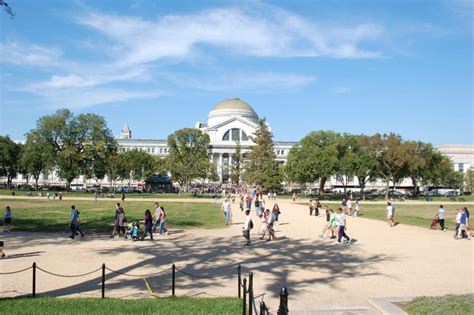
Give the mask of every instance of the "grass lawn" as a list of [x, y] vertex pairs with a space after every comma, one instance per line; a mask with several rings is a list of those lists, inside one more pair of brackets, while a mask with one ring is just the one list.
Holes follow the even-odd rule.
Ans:
[[238, 299], [219, 298], [215, 299], [171, 298], [139, 300], [95, 299], [86, 299], [24, 298], [20, 299], [12, 299], [0, 300], [0, 314], [46, 314], [50, 315], [61, 314], [79, 314], [96, 315], [109, 314], [113, 315], [122, 314], [164, 314], [168, 315], [173, 314], [200, 314], [204, 315], [211, 314], [242, 314], [242, 302]]
[[474, 295], [455, 296], [452, 295], [438, 298], [429, 298], [425, 297], [416, 299], [409, 304], [406, 310], [410, 315], [428, 315], [432, 314], [455, 315], [474, 314]]
[[[413, 225], [422, 227], [429, 228], [437, 212], [439, 205], [435, 204], [419, 205], [408, 205], [401, 203], [395, 203], [395, 222], [399, 222], [401, 224]], [[385, 221], [387, 220], [387, 216], [386, 205], [361, 204], [361, 217], [365, 218], [374, 219]], [[449, 230], [454, 230], [454, 222], [457, 214], [456, 209], [465, 205], [461, 204], [450, 204], [445, 206], [446, 214], [446, 225]]]
[[[99, 200], [96, 204], [92, 201], [79, 201], [69, 202], [65, 200], [61, 201], [2, 199], [0, 203], [0, 209], [2, 216], [6, 205], [10, 206], [12, 210], [12, 230], [23, 231], [60, 232], [68, 230], [70, 208], [73, 203], [80, 212], [80, 219], [81, 229], [86, 233], [94, 232], [101, 233], [112, 233], [115, 211], [115, 202], [108, 200]], [[178, 229], [202, 228], [206, 229], [219, 228], [223, 226], [223, 216], [218, 205], [203, 203], [181, 203], [161, 202], [167, 213], [167, 226]], [[154, 200], [140, 202], [122, 203], [128, 222], [143, 220], [145, 210], [150, 209], [154, 214]]]

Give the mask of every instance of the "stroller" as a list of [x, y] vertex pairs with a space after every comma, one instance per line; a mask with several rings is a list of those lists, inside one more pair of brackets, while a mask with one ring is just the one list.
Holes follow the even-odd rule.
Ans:
[[129, 224], [126, 231], [125, 232], [125, 240], [132, 239], [130, 240], [137, 241], [139, 238], [139, 232], [140, 226], [139, 222], [136, 222], [132, 224]]
[[433, 230], [437, 230], [439, 222], [440, 221], [436, 218], [437, 219], [433, 219], [433, 221], [432, 221], [430, 229]]

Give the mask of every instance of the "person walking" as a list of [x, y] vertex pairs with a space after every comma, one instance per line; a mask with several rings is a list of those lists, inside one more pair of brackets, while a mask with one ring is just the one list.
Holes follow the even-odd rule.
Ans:
[[0, 241], [0, 259], [2, 259], [7, 258], [7, 257], [3, 250], [4, 246], [4, 241]]
[[394, 227], [394, 220], [393, 222], [394, 216], [394, 211], [395, 209], [391, 202], [388, 202], [387, 205], [387, 221], [390, 228]]
[[457, 213], [455, 223], [455, 233], [453, 237], [456, 238], [457, 238], [459, 233], [461, 222], [462, 213], [462, 209], [457, 209]]
[[116, 206], [115, 211], [114, 224], [114, 228], [112, 234], [110, 238], [114, 238], [117, 234], [120, 234], [121, 228], [122, 228], [120, 224], [120, 216], [122, 213], [121, 203], [117, 203]]
[[4, 232], [10, 232], [11, 218], [12, 218], [11, 209], [9, 206], [6, 206], [6, 209], [4, 217]]
[[156, 233], [158, 228], [160, 225], [160, 218], [161, 208], [159, 203], [157, 202], [155, 202], [155, 211], [153, 217], [153, 233]]
[[343, 212], [342, 208], [338, 208], [336, 216], [337, 225], [338, 229], [338, 238], [335, 244], [342, 244], [342, 238], [346, 239], [348, 244], [351, 244], [352, 240], [352, 238], [347, 235], [345, 231], [346, 229], [346, 217], [344, 213]]
[[243, 231], [243, 235], [246, 240], [246, 242], [245, 246], [250, 246], [251, 244], [250, 233], [253, 228], [253, 223], [250, 217], [250, 210], [246, 210], [245, 215], [246, 213], [245, 225], [244, 223]]
[[70, 229], [70, 233], [69, 238], [74, 239], [77, 233], [78, 221], [78, 219], [79, 215], [77, 210], [76, 210], [74, 205], [71, 206], [70, 219], [70, 226], [69, 224]]
[[[275, 227], [277, 215], [275, 208], [274, 208], [272, 212], [268, 218], [267, 223], [267, 230], [269, 237], [267, 241], [272, 241], [276, 240], [274, 227]], [[262, 238], [263, 240], [263, 237]]]
[[147, 209], [145, 212], [145, 216], [144, 218], [145, 223], [144, 232], [142, 236], [141, 241], [145, 241], [144, 240], [148, 233], [150, 234], [150, 239], [153, 241], [152, 221], [152, 216], [151, 211]]
[[124, 192], [123, 194], [122, 192], [122, 197], [121, 198], [122, 202], [125, 202], [126, 197]]
[[359, 199], [356, 199], [355, 204], [355, 206], [353, 214], [353, 218], [357, 218], [359, 216], [360, 212], [360, 204]]
[[332, 209], [326, 209], [327, 215], [327, 224], [322, 233], [320, 236], [321, 239], [326, 239], [327, 237], [328, 232], [331, 232], [331, 239], [332, 239], [336, 238], [335, 233], [338, 228], [337, 223], [336, 215]]
[[352, 201], [350, 197], [349, 198], [348, 197], [346, 202], [347, 212], [350, 217], [351, 216], [353, 215], [352, 210]]
[[309, 204], [309, 215], [312, 216], [315, 208], [315, 205], [312, 199], [311, 201], [310, 199]]
[[224, 204], [223, 202], [222, 208], [224, 213], [225, 219], [225, 224], [228, 225], [230, 224], [231, 206], [231, 204], [228, 199], [225, 199]]
[[440, 207], [437, 212], [437, 214], [435, 218], [435, 220], [437, 220], [440, 225], [442, 231], [445, 232], [447, 231], [445, 224], [446, 212], [443, 205], [440, 205]]
[[80, 213], [76, 208], [77, 214], [77, 219], [76, 232], [76, 236], [80, 235], [82, 239], [85, 235], [84, 234], [80, 228]]
[[321, 213], [321, 210], [322, 206], [319, 200], [316, 200], [315, 205], [315, 216], [319, 217]]
[[168, 235], [168, 231], [165, 226], [166, 221], [167, 217], [166, 212], [163, 206], [161, 206], [160, 209], [159, 219], [160, 225], [159, 223], [160, 229], [160, 235], [166, 234], [167, 235]]

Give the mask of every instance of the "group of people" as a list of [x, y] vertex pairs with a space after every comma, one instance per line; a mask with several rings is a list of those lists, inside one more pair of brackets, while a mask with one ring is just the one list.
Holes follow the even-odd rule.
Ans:
[[157, 234], [159, 228], [159, 235], [168, 235], [168, 231], [165, 227], [167, 216], [165, 208], [157, 202], [155, 204], [155, 210], [153, 214], [148, 208], [145, 212], [143, 222], [143, 234], [139, 238], [140, 222], [135, 222], [129, 225], [127, 219], [125, 216], [125, 212], [120, 203], [117, 203], [115, 210], [115, 216], [114, 227], [111, 238], [122, 235], [126, 238], [129, 237], [134, 240], [139, 240], [143, 241], [148, 235], [152, 241], [153, 239], [153, 234]]
[[[261, 223], [257, 233], [263, 241], [268, 234], [267, 242], [276, 240], [275, 232], [275, 228], [278, 223], [281, 212], [278, 204], [275, 204], [272, 210], [266, 209], [262, 211], [258, 210], [257, 215]], [[246, 217], [243, 229], [243, 235], [246, 240], [245, 246], [251, 246], [251, 241], [250, 234], [252, 229], [254, 228], [254, 224], [250, 216], [251, 209], [246, 209], [245, 212]]]
[[[352, 238], [346, 234], [347, 224], [346, 215], [341, 206], [335, 211], [327, 206], [326, 207], [326, 221], [327, 223], [322, 232], [320, 238], [324, 239], [328, 238], [332, 239], [336, 239], [335, 244], [345, 244], [343, 243], [351, 244]], [[329, 238], [329, 233], [332, 235]]]

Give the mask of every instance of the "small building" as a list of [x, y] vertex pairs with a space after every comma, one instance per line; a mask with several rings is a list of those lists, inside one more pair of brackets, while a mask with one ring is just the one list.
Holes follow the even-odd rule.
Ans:
[[169, 193], [173, 192], [173, 187], [172, 182], [169, 176], [165, 174], [158, 174], [152, 176], [145, 181], [145, 191], [149, 193]]

